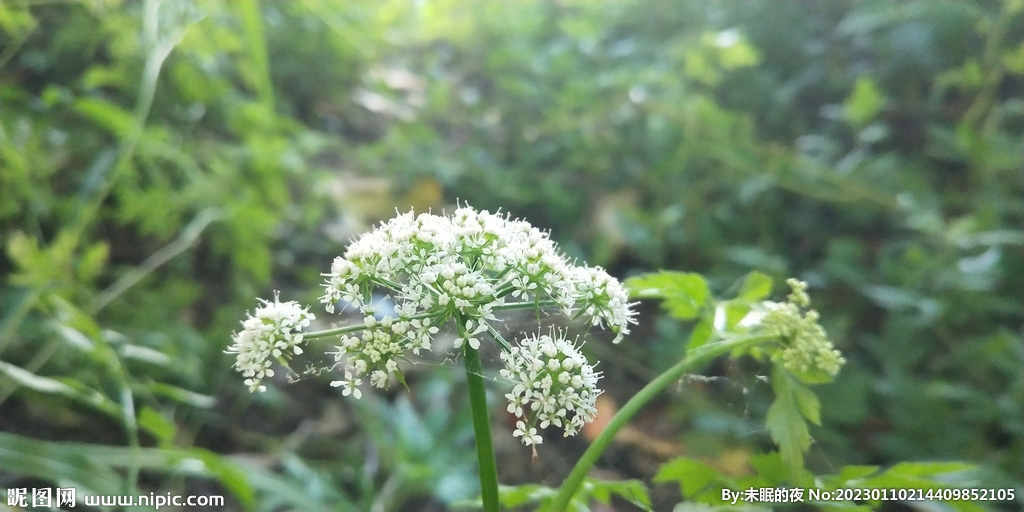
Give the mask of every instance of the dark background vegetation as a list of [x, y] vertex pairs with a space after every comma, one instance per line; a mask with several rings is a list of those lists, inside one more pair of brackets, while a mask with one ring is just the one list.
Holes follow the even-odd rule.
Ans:
[[[249, 395], [223, 349], [255, 297], [281, 290], [284, 298], [315, 304], [321, 275], [350, 238], [398, 210], [451, 207], [457, 200], [522, 217], [551, 231], [566, 252], [624, 277], [659, 268], [703, 272], [720, 293], [749, 270], [805, 279], [832, 339], [850, 361], [834, 383], [816, 388], [823, 403], [823, 427], [814, 427], [808, 466], [819, 474], [847, 464], [958, 460], [981, 466], [975, 487], [1022, 488], [1024, 257], [1024, 147], [1024, 1], [614, 1], [477, 2], [451, 1], [12, 1], [0, 6], [0, 488], [74, 484], [95, 493], [120, 494], [136, 485], [140, 493], [227, 494], [231, 509], [440, 510], [477, 492], [463, 377], [440, 361], [415, 367], [409, 388], [344, 401], [323, 379], [272, 383], [266, 395]], [[772, 390], [756, 377], [767, 370], [754, 363], [708, 368], [719, 380], [682, 383], [635, 420], [636, 428], [605, 455], [601, 477], [648, 479], [666, 458], [684, 453], [735, 473], [748, 472], [747, 457], [772, 448], [762, 423]], [[682, 354], [690, 328], [645, 306], [637, 334], [617, 347], [593, 342], [609, 397], [620, 403]], [[506, 434], [512, 429], [494, 408], [501, 482], [558, 484], [587, 441], [548, 437], [536, 462]], [[660, 510], [676, 503], [670, 489], [654, 493]]]

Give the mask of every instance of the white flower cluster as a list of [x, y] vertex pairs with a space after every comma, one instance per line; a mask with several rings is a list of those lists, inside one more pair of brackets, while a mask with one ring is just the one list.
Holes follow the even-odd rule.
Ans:
[[360, 337], [350, 336], [343, 336], [336, 352], [331, 352], [338, 364], [343, 364], [348, 358], [348, 364], [345, 368], [345, 380], [331, 381], [331, 386], [342, 387], [344, 396], [353, 395], [356, 399], [361, 398], [361, 392], [358, 388], [362, 383], [362, 378], [369, 373], [371, 385], [384, 389], [390, 385], [392, 378], [402, 379], [397, 361], [410, 351], [417, 355], [421, 349], [429, 349], [432, 337], [439, 329], [428, 320], [412, 317], [415, 308], [408, 304], [396, 306], [397, 320], [388, 315], [379, 321], [371, 314], [363, 318], [365, 327]]
[[765, 330], [778, 336], [783, 339], [783, 347], [780, 354], [783, 364], [789, 371], [796, 373], [820, 371], [833, 378], [845, 363], [845, 359], [828, 339], [825, 331], [818, 322], [820, 316], [815, 310], [801, 311], [810, 307], [810, 299], [806, 292], [807, 283], [790, 278], [786, 283], [793, 289], [786, 303], [764, 302], [768, 310], [761, 322]]
[[513, 435], [522, 438], [522, 442], [528, 446], [542, 443], [542, 438], [537, 432], [537, 427], [543, 429], [551, 425], [563, 428], [565, 436], [575, 435], [584, 424], [593, 420], [596, 415], [595, 401], [601, 392], [596, 386], [601, 374], [595, 371], [573, 343], [566, 340], [552, 330], [551, 335], [535, 335], [522, 340], [508, 352], [500, 353], [505, 366], [499, 374], [515, 383], [512, 392], [505, 395], [509, 402], [507, 410], [519, 418]]
[[[481, 335], [491, 330], [488, 322], [494, 320], [494, 311], [512, 300], [560, 307], [567, 314], [579, 312], [592, 318], [593, 325], [608, 326], [618, 335], [616, 342], [628, 332], [634, 316], [625, 288], [600, 267], [576, 266], [560, 254], [548, 235], [524, 221], [463, 206], [450, 216], [401, 214], [351, 243], [343, 257], [336, 258], [327, 277], [322, 301], [328, 312], [334, 312], [335, 304], [342, 300], [361, 310], [368, 328], [360, 338], [345, 337], [335, 353], [336, 361], [347, 361], [344, 380], [331, 383], [344, 388], [345, 394], [360, 395], [356, 389], [367, 374], [378, 387], [386, 387], [394, 376], [401, 379], [396, 360], [412, 350], [428, 349], [439, 326], [454, 318], [459, 334], [455, 347], [479, 348]], [[371, 293], [379, 287], [392, 289], [398, 318], [375, 319]]]
[[294, 354], [302, 354], [302, 349], [298, 346], [304, 338], [300, 331], [309, 325], [314, 315], [294, 301], [281, 302], [276, 294], [273, 302], [258, 299], [263, 305], [256, 308], [255, 312], [242, 322], [243, 330], [233, 335], [233, 344], [225, 352], [238, 354], [234, 367], [246, 377], [245, 384], [249, 386], [250, 391], [266, 391], [266, 387], [261, 384], [263, 377], [273, 377], [274, 371], [271, 367], [271, 357], [284, 364]]

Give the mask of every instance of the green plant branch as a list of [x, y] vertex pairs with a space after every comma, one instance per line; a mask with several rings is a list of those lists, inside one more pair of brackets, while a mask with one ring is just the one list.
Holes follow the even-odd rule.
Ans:
[[757, 343], [776, 339], [776, 335], [766, 334], [749, 334], [709, 343], [688, 352], [685, 358], [661, 374], [641, 390], [620, 409], [581, 457], [559, 489], [554, 501], [548, 506], [542, 509], [547, 512], [560, 512], [566, 510], [571, 499], [590, 470], [621, 428], [652, 399], [666, 387], [679, 379], [685, 374], [706, 364], [715, 358], [736, 349]]
[[[353, 325], [318, 331], [314, 331], [302, 334], [304, 339], [315, 339], [361, 331], [367, 328], [363, 323]], [[536, 307], [537, 304], [533, 302], [516, 302], [493, 307], [494, 310], [506, 310], [532, 308]], [[509, 344], [502, 338], [499, 333], [488, 325], [489, 331], [503, 348], [509, 351], [510, 347], [505, 345]], [[427, 312], [411, 316], [409, 319], [422, 319], [429, 318], [437, 314], [434, 312]], [[556, 305], [553, 301], [543, 301], [539, 304], [543, 307]]]
[[271, 113], [274, 109], [274, 92], [269, 67], [269, 62], [265, 34], [258, 0], [241, 0], [237, 5], [240, 20], [247, 40], [250, 58], [256, 72], [254, 79], [260, 101]]
[[134, 156], [143, 133], [152, 106], [161, 69], [165, 61], [172, 51], [182, 40], [185, 34], [185, 28], [176, 31], [163, 38], [158, 35], [160, 0], [149, 0], [144, 4], [143, 15], [143, 40], [151, 44], [144, 66], [138, 98], [134, 112], [132, 126], [122, 141], [110, 175], [97, 193], [80, 211], [71, 229], [75, 237], [79, 240], [94, 218], [115, 184], [119, 174], [125, 172]]
[[485, 512], [499, 512], [497, 469], [493, 449], [486, 398], [486, 391], [482, 375], [482, 366], [478, 350], [466, 345], [463, 356], [466, 373], [479, 467], [483, 508]]
[[105, 307], [114, 299], [129, 289], [146, 276], [158, 268], [186, 250], [194, 244], [200, 235], [210, 223], [223, 218], [223, 213], [217, 208], [210, 207], [200, 212], [185, 228], [175, 240], [151, 255], [139, 266], [129, 271], [101, 293], [97, 298], [90, 312], [94, 314]]
[[533, 308], [540, 308], [554, 306], [558, 306], [557, 302], [550, 300], [544, 300], [542, 301], [535, 301], [513, 302], [493, 306], [491, 311], [499, 311], [520, 309]]

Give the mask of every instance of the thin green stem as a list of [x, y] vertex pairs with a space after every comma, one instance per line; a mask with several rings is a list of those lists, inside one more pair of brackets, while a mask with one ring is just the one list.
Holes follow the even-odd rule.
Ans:
[[87, 200], [79, 212], [71, 228], [74, 236], [79, 239], [97, 215], [105, 200], [112, 191], [120, 173], [130, 172], [130, 163], [144, 134], [146, 122], [152, 106], [162, 65], [171, 52], [184, 37], [185, 32], [183, 28], [161, 38], [158, 32], [160, 0], [150, 0], [144, 3], [143, 16], [143, 40], [150, 44], [144, 67], [131, 127], [122, 137], [116, 160], [113, 165], [111, 173], [93, 197]]
[[557, 306], [559, 304], [552, 300], [545, 300], [541, 301], [528, 301], [507, 303], [493, 306], [491, 311], [497, 311], [533, 308], [540, 308], [553, 306]]
[[[367, 328], [364, 324], [355, 324], [353, 325], [318, 331], [307, 332], [302, 334], [304, 339], [314, 339], [346, 334], [361, 331]], [[505, 310], [533, 308], [538, 305], [533, 302], [517, 302], [513, 303], [508, 303], [494, 307], [493, 310]], [[428, 312], [411, 316], [409, 319], [422, 319], [431, 317], [436, 315], [436, 312]], [[552, 301], [540, 301], [540, 307], [557, 305]], [[491, 333], [493, 336], [497, 332], [492, 330]]]
[[362, 324], [353, 325], [319, 331], [315, 331], [304, 333], [302, 333], [304, 340], [314, 339], [346, 334], [361, 331], [367, 329], [367, 325]]
[[497, 330], [488, 323], [486, 326], [488, 331], [505, 352], [511, 352], [511, 345], [503, 337]]
[[[346, 334], [361, 331], [369, 328], [364, 324], [356, 324], [352, 325], [318, 331], [314, 331], [302, 333], [304, 340], [315, 339]], [[422, 313], [408, 317], [408, 320], [430, 318], [428, 317], [434, 316], [434, 313]]]
[[716, 357], [736, 349], [752, 344], [775, 339], [775, 335], [761, 334], [753, 334], [739, 336], [703, 345], [689, 352], [685, 358], [658, 376], [640, 391], [619, 410], [578, 461], [560, 488], [555, 500], [543, 510], [550, 512], [566, 510], [572, 497], [580, 486], [589, 471], [623, 426], [651, 400], [668, 385], [678, 380], [685, 374], [706, 364]]
[[483, 507], [485, 512], [499, 512], [497, 469], [493, 449], [488, 411], [486, 401], [486, 392], [482, 375], [482, 367], [479, 352], [467, 345], [464, 352], [464, 363], [466, 372], [478, 459]]
[[211, 223], [224, 217], [224, 215], [219, 208], [210, 207], [200, 212], [183, 230], [176, 240], [151, 255], [140, 265], [124, 274], [109, 287], [99, 294], [91, 308], [90, 313], [94, 314], [105, 307], [117, 297], [132, 287], [155, 270], [192, 246], [206, 227]]

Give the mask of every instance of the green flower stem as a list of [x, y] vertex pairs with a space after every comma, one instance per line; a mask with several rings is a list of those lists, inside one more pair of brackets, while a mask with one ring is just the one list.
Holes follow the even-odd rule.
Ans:
[[[355, 324], [353, 325], [318, 331], [303, 332], [303, 339], [315, 339], [333, 336], [338, 336], [364, 330], [367, 328], [364, 324]], [[525, 309], [529, 308], [553, 306], [558, 305], [553, 301], [541, 301], [539, 302], [519, 302], [507, 303], [502, 305], [494, 306], [493, 310], [499, 311], [506, 310]], [[432, 317], [438, 314], [434, 311], [430, 311], [409, 317], [409, 319], [423, 319]], [[492, 330], [491, 335], [497, 332]], [[508, 349], [503, 343], [502, 347]], [[504, 340], [500, 339], [499, 344]], [[499, 339], [497, 335], [495, 339]]]
[[491, 311], [497, 311], [521, 309], [528, 309], [548, 307], [558, 305], [558, 303], [552, 300], [543, 300], [539, 301], [528, 301], [507, 303], [493, 306]]
[[485, 512], [499, 512], [497, 469], [493, 449], [488, 411], [486, 401], [486, 392], [482, 375], [482, 367], [478, 350], [465, 345], [464, 362], [468, 385], [478, 459], [483, 506]]
[[661, 374], [641, 390], [620, 409], [581, 457], [559, 489], [554, 501], [543, 510], [550, 512], [559, 512], [567, 510], [570, 501], [589, 471], [623, 426], [651, 400], [668, 385], [678, 380], [685, 374], [708, 363], [713, 359], [728, 352], [748, 345], [776, 339], [774, 334], [749, 334], [709, 343], [688, 352], [685, 358]]
[[510, 352], [512, 347], [503, 337], [497, 330], [488, 323], [486, 326], [488, 331], [505, 352]]
[[[338, 336], [368, 329], [365, 324], [355, 324], [353, 325], [318, 331], [304, 332], [302, 334], [304, 340], [321, 338], [333, 336]], [[421, 313], [407, 318], [409, 319], [422, 319], [431, 317], [434, 313]]]

